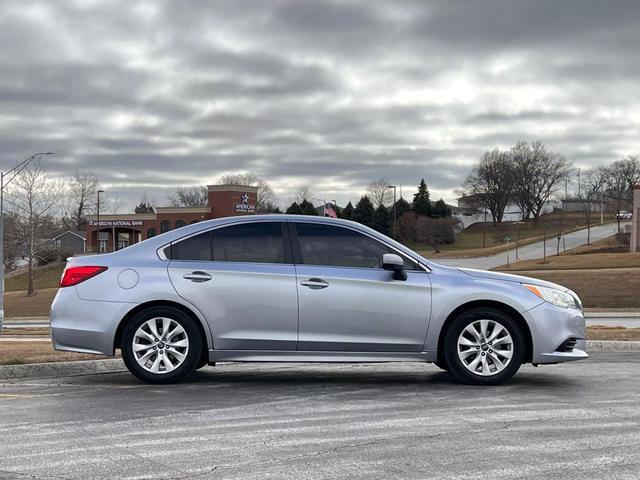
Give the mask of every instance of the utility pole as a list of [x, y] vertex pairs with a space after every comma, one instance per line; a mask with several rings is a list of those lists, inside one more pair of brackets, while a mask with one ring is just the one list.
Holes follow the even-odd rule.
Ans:
[[486, 248], [486, 239], [487, 219], [487, 215], [486, 206], [484, 212], [483, 232], [483, 248]]
[[393, 237], [395, 241], [397, 239], [396, 222], [396, 202], [397, 204], [396, 195], [396, 186], [394, 185], [389, 185], [388, 188], [392, 188], [393, 190]]
[[[0, 332], [2, 332], [4, 315], [4, 275], [5, 271], [4, 264], [4, 188], [10, 184], [30, 163], [34, 159], [40, 155], [53, 155], [53, 152], [40, 152], [30, 156], [6, 172], [0, 172]], [[12, 175], [5, 185], [5, 177], [10, 175], [11, 173]]]

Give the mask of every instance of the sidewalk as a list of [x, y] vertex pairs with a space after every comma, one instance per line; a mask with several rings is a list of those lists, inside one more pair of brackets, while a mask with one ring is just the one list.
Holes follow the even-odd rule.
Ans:
[[[584, 315], [588, 326], [600, 325], [609, 326], [620, 326], [628, 328], [640, 328], [640, 311], [618, 311], [614, 310], [606, 311], [593, 311], [586, 309]], [[5, 328], [17, 329], [26, 328], [49, 328], [49, 317], [38, 317], [36, 318], [15, 318], [5, 319], [3, 324]], [[27, 341], [26, 338], [37, 339], [42, 338], [44, 335], [0, 335], [0, 341], [11, 341], [15, 337], [20, 337], [21, 340], [14, 341]]]

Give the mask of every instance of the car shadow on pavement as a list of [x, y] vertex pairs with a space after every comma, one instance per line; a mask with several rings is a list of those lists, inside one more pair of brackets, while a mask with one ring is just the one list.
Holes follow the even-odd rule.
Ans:
[[[349, 386], [363, 387], [372, 386], [379, 387], [414, 386], [453, 386], [463, 388], [477, 388], [479, 387], [460, 384], [450, 373], [431, 368], [403, 370], [399, 369], [375, 371], [370, 365], [366, 370], [357, 366], [324, 369], [320, 367], [311, 369], [290, 367], [280, 369], [272, 367], [266, 370], [257, 370], [253, 368], [245, 370], [235, 368], [231, 371], [225, 371], [224, 367], [209, 367], [199, 371], [183, 382], [195, 385], [204, 385], [212, 383], [237, 384], [250, 384], [254, 387], [269, 386], [333, 385], [342, 387]], [[568, 385], [581, 383], [565, 375], [559, 375], [548, 372], [524, 371], [519, 373], [503, 386], [521, 386], [526, 387], [537, 386], [566, 388]]]

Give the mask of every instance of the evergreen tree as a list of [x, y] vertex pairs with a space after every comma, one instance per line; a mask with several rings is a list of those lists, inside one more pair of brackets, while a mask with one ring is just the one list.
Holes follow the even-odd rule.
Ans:
[[[400, 197], [397, 201], [395, 205], [396, 211], [396, 217], [399, 218], [406, 212], [411, 211], [412, 207], [410, 203], [406, 201], [403, 197]], [[391, 211], [391, 214], [393, 214], [393, 211]]]
[[414, 194], [413, 209], [415, 213], [419, 216], [424, 216], [428, 217], [431, 216], [432, 206], [431, 208], [430, 196], [429, 191], [424, 179], [422, 179], [418, 188], [418, 192]]
[[392, 220], [388, 208], [381, 204], [375, 211], [373, 218], [372, 227], [379, 232], [388, 236], [390, 232], [390, 227]]
[[312, 203], [304, 199], [300, 204], [299, 206], [302, 214], [307, 215], [317, 216], [319, 214], [318, 213]]
[[293, 202], [287, 209], [285, 213], [288, 214], [295, 214], [299, 215], [303, 214], [303, 212], [299, 204], [295, 202]]
[[364, 195], [357, 203], [353, 212], [353, 220], [367, 226], [371, 227], [373, 223], [373, 219], [375, 212], [374, 206], [368, 196]]
[[434, 205], [432, 211], [432, 216], [435, 218], [442, 218], [451, 217], [452, 212], [450, 207], [445, 203], [443, 199], [439, 199]]
[[353, 219], [354, 208], [350, 200], [348, 203], [341, 212], [341, 218], [349, 220]]
[[151, 203], [145, 199], [144, 199], [135, 207], [134, 212], [137, 213], [151, 213], [154, 211]]

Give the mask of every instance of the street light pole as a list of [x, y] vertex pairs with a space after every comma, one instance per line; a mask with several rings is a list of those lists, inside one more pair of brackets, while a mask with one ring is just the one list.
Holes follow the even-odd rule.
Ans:
[[99, 248], [100, 242], [100, 234], [99, 236], [100, 230], [100, 193], [104, 193], [104, 190], [98, 190], [97, 193], [97, 208], [96, 212], [97, 222], [96, 241], [96, 245], [97, 253], [101, 253]]
[[393, 204], [393, 236], [394, 240], [397, 240], [396, 219], [396, 202], [397, 204], [396, 195], [396, 185], [389, 185], [388, 188], [392, 188], [394, 193], [393, 194], [394, 201]]
[[[4, 276], [5, 272], [4, 263], [4, 188], [10, 184], [13, 179], [25, 169], [33, 159], [40, 155], [53, 155], [53, 152], [40, 152], [30, 156], [6, 172], [0, 172], [0, 332], [2, 332], [4, 315]], [[13, 174], [5, 184], [5, 177], [13, 173]]]

